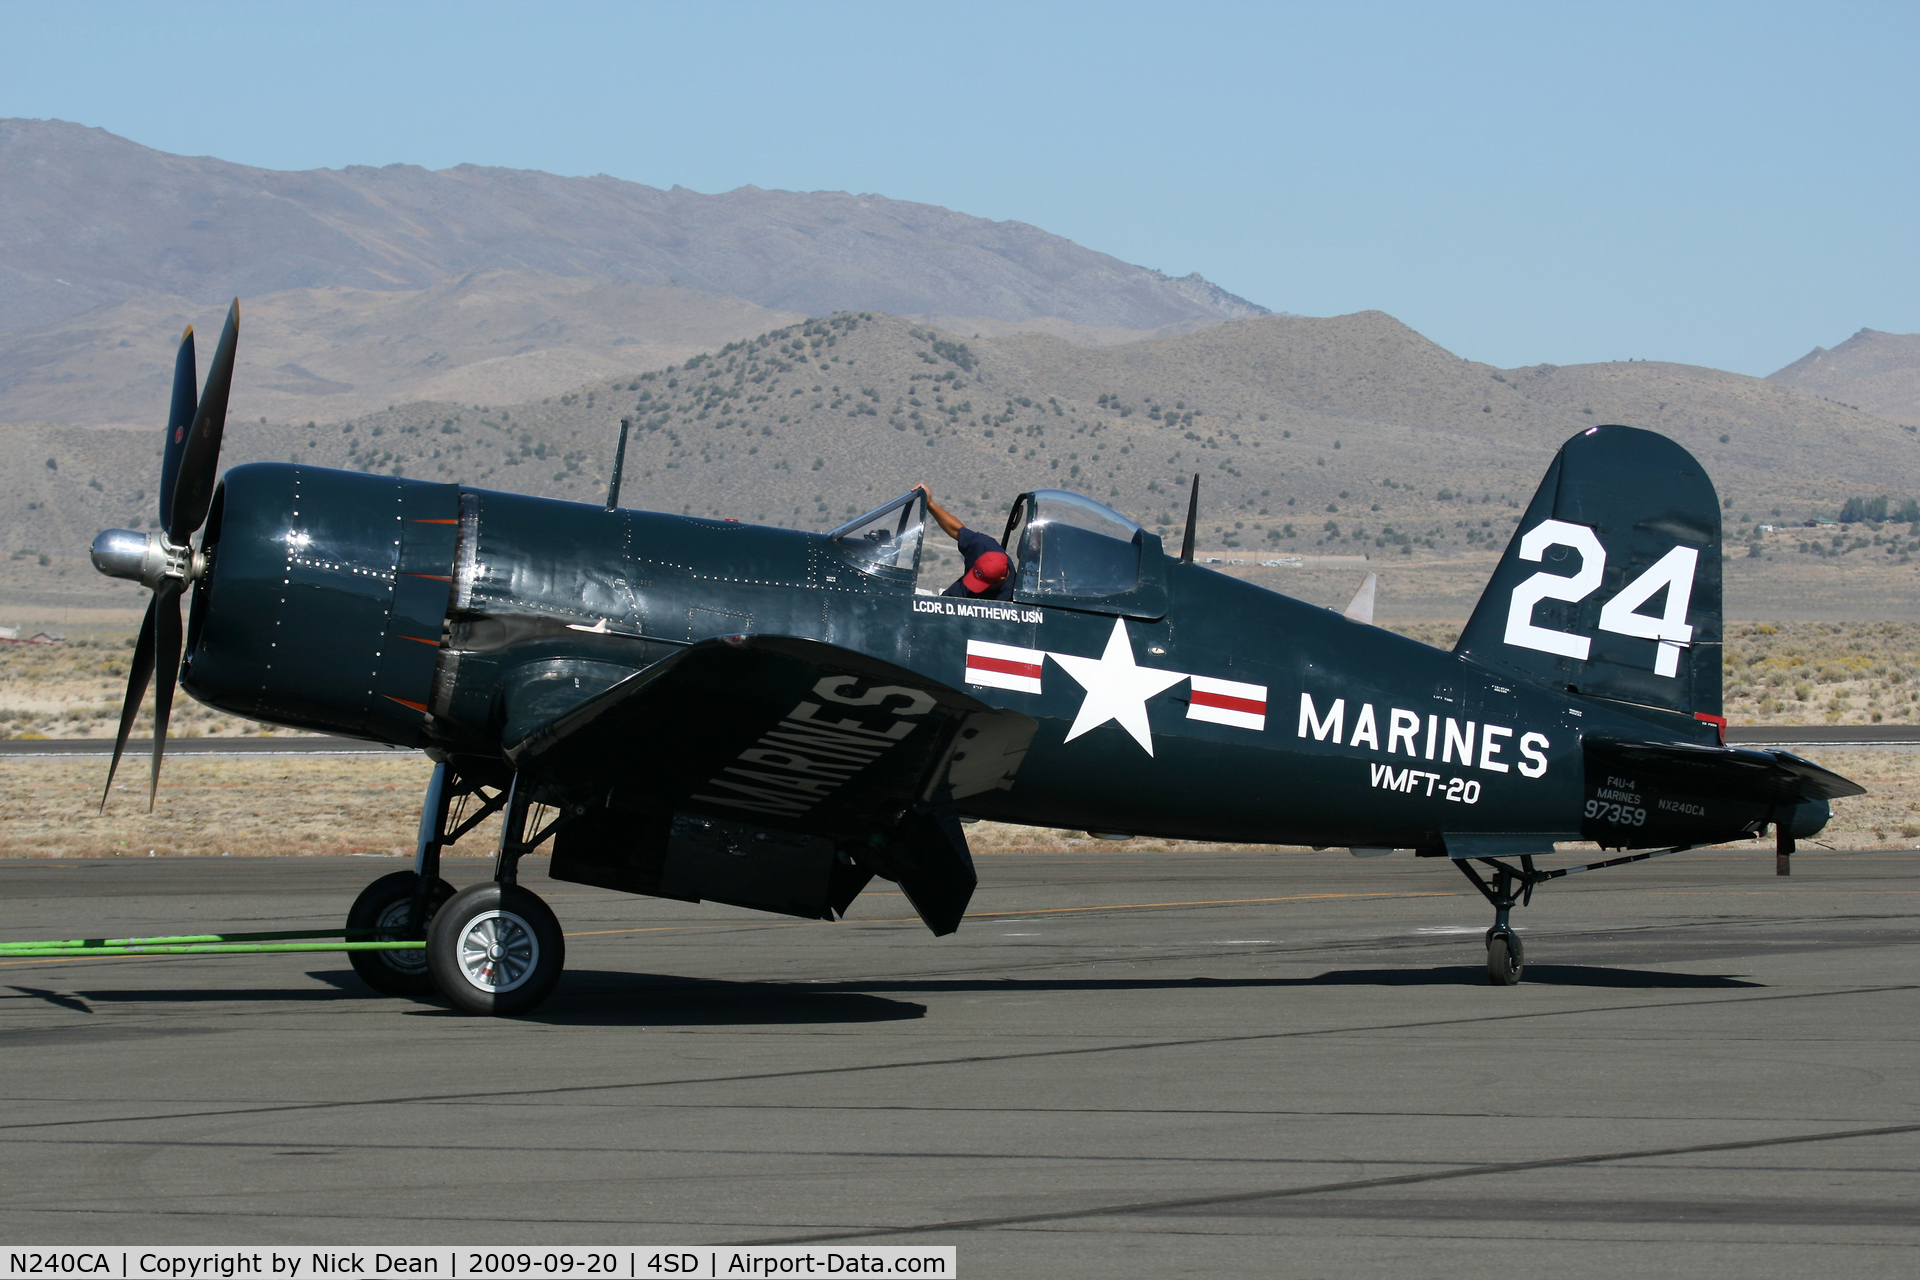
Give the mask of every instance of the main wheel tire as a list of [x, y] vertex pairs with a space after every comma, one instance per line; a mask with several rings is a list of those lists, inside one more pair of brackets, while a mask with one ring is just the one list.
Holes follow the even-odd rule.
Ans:
[[[409, 932], [405, 927], [413, 906], [418, 878], [414, 871], [401, 871], [379, 878], [362, 891], [347, 914], [347, 930], [373, 930], [373, 940], [425, 940], [427, 927]], [[353, 969], [367, 984], [383, 994], [410, 997], [430, 996], [435, 991], [424, 950], [356, 951], [348, 953]], [[428, 891], [426, 926], [456, 891], [446, 881], [436, 878]]]
[[435, 988], [461, 1012], [485, 1016], [512, 1016], [530, 1011], [549, 995], [564, 969], [565, 943], [557, 918], [539, 897], [521, 888], [487, 881], [458, 893], [436, 915], [428, 937], [427, 962]]
[[1504, 986], [1517, 985], [1521, 980], [1524, 962], [1523, 946], [1517, 936], [1510, 934], [1496, 934], [1488, 940], [1488, 976], [1490, 984]]

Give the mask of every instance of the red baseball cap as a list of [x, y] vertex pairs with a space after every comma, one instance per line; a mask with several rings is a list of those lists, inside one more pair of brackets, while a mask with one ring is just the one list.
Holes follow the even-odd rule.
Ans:
[[984, 592], [999, 586], [1006, 578], [1010, 570], [1010, 560], [1003, 552], [989, 551], [981, 554], [961, 579], [962, 585], [972, 592]]

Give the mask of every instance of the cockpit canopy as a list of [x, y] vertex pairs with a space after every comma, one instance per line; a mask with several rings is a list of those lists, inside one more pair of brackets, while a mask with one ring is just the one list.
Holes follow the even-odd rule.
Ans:
[[925, 521], [923, 495], [916, 489], [829, 532], [828, 537], [863, 570], [908, 583], [913, 581], [918, 566]]
[[1043, 488], [1020, 496], [1010, 515], [1003, 542], [1015, 560], [1015, 599], [1146, 616], [1158, 616], [1165, 611], [1160, 540], [1128, 518], [1092, 499], [1067, 491]]
[[[1072, 492], [1042, 488], [1016, 499], [1001, 542], [1013, 561], [1013, 595], [1016, 600], [1140, 617], [1160, 617], [1165, 611], [1164, 559], [1159, 538], [1105, 505]], [[923, 495], [916, 489], [829, 532], [833, 544], [864, 573], [906, 584], [915, 582], [927, 518]]]
[[1065, 490], [1037, 490], [1020, 498], [1011, 512], [1004, 545], [1017, 551], [1016, 591], [1066, 597], [1100, 597], [1134, 589], [1139, 573], [1142, 527], [1102, 504]]

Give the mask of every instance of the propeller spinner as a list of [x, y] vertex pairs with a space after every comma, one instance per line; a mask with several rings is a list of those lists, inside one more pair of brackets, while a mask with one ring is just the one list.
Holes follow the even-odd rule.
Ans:
[[148, 684], [157, 671], [149, 808], [153, 809], [173, 696], [181, 665], [183, 636], [180, 603], [187, 584], [205, 573], [205, 559], [193, 542], [208, 514], [216, 483], [219, 453], [227, 411], [239, 326], [239, 300], [232, 303], [204, 389], [196, 396], [197, 373], [193, 329], [188, 326], [177, 353], [159, 490], [159, 532], [107, 529], [95, 537], [90, 556], [96, 569], [107, 576], [140, 582], [154, 592], [141, 627], [130, 671], [111, 765], [101, 804], [103, 808]]

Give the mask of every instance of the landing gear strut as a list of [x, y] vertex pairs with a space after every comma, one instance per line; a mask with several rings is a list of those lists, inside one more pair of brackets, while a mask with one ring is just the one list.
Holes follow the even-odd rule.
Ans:
[[[425, 950], [351, 952], [353, 967], [368, 984], [384, 994], [423, 997], [438, 992], [461, 1011], [477, 1014], [508, 1015], [529, 1011], [550, 993], [564, 966], [564, 937], [552, 912], [538, 897], [516, 885], [517, 861], [555, 833], [558, 818], [528, 833], [533, 800], [517, 778], [506, 787], [478, 782], [440, 762], [432, 774], [423, 803], [413, 872], [396, 872], [373, 882], [357, 899], [348, 917], [349, 937], [378, 940], [425, 940]], [[503, 809], [505, 820], [492, 880], [458, 893], [439, 875], [442, 850]]]
[[537, 831], [529, 832], [529, 817], [535, 803], [517, 775], [506, 791], [490, 800], [491, 809], [505, 809], [493, 880], [463, 890], [436, 913], [427, 939], [426, 964], [435, 988], [460, 1011], [477, 1015], [508, 1016], [529, 1012], [549, 995], [564, 969], [565, 941], [556, 917], [540, 898], [517, 885], [517, 862], [555, 833], [561, 819], [557, 816]]
[[[1521, 855], [1518, 868], [1496, 857], [1456, 858], [1455, 863], [1476, 889], [1496, 910], [1495, 924], [1486, 933], [1488, 980], [1494, 986], [1511, 986], [1520, 983], [1524, 965], [1524, 946], [1510, 925], [1510, 912], [1515, 905], [1528, 905], [1535, 885], [1577, 873], [1622, 865], [1684, 851], [1694, 846], [1685, 845], [1548, 871], [1536, 870], [1532, 855]], [[1471, 863], [1478, 862], [1491, 869], [1491, 877], [1482, 874]], [[1783, 837], [1791, 849], [1791, 837]]]

